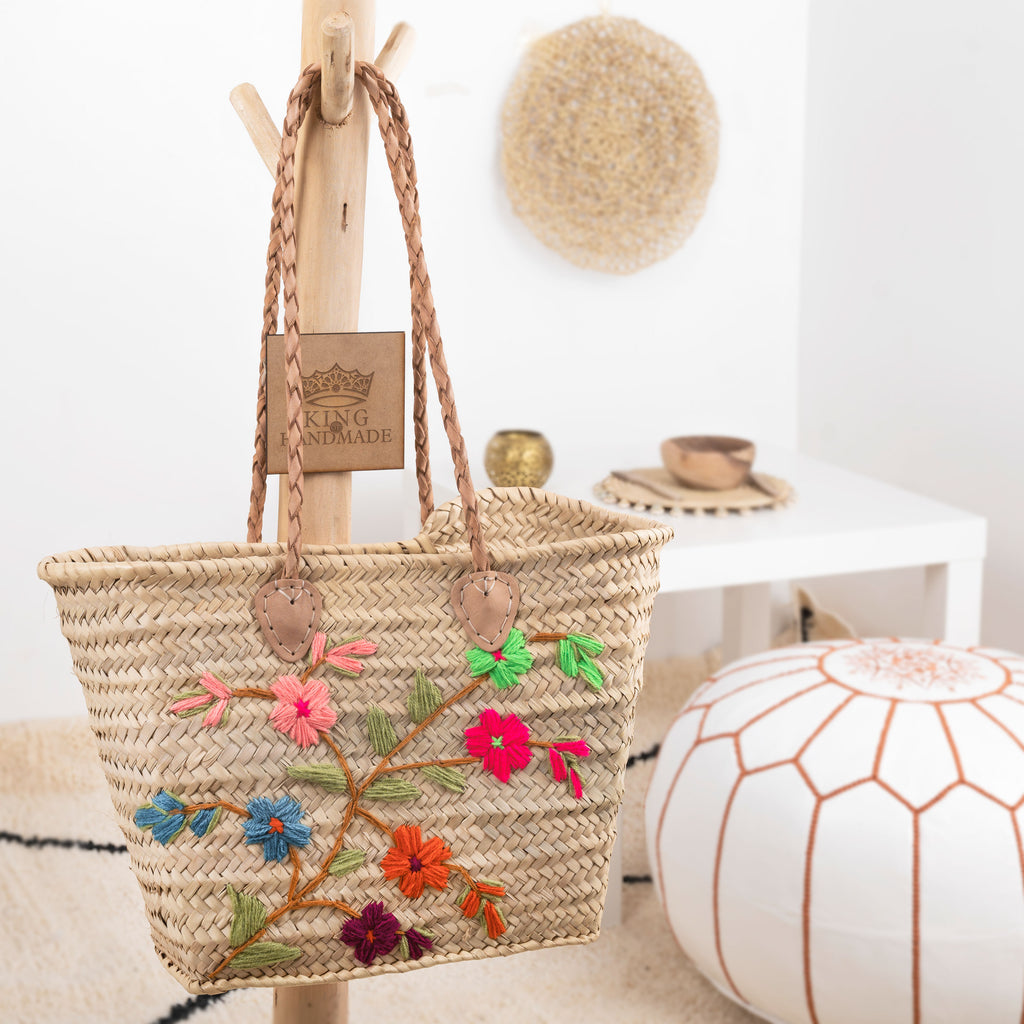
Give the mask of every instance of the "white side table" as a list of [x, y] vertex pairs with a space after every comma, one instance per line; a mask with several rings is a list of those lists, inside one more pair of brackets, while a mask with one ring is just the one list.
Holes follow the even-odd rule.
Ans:
[[[663, 549], [661, 560], [661, 591], [668, 592], [721, 588], [724, 594], [723, 657], [726, 661], [765, 649], [770, 645], [770, 591], [772, 582], [916, 566], [926, 567], [926, 595], [921, 617], [921, 635], [971, 646], [979, 641], [983, 560], [985, 555], [987, 524], [984, 518], [785, 449], [762, 448], [756, 466], [793, 484], [798, 495], [795, 504], [786, 509], [727, 516], [653, 516], [673, 525], [676, 537]], [[594, 502], [593, 487], [612, 467], [586, 466], [563, 455], [546, 487]]]
[[[671, 523], [676, 533], [661, 555], [661, 591], [668, 592], [720, 588], [723, 593], [723, 660], [727, 662], [769, 648], [771, 640], [771, 589], [776, 581], [921, 566], [926, 572], [925, 600], [921, 613], [921, 635], [967, 645], [979, 643], [983, 559], [985, 555], [987, 524], [984, 518], [787, 450], [761, 447], [756, 466], [795, 485], [797, 500], [790, 508], [723, 517], [653, 516]], [[556, 468], [547, 488], [594, 502], [593, 487], [612, 469], [632, 466], [597, 466], [592, 459], [574, 460], [568, 452], [556, 452]], [[606, 903], [605, 924], [614, 925], [621, 919], [621, 886], [612, 882]], [[611, 867], [611, 879], [621, 878], [621, 845], [617, 845]], [[639, 455], [633, 466], [658, 464], [648, 453]]]

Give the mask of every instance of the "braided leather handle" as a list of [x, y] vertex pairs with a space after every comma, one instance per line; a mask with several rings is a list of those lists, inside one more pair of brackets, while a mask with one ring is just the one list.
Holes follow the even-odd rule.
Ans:
[[[475, 571], [486, 571], [489, 561], [478, 512], [476, 498], [440, 335], [422, 243], [415, 166], [406, 114], [393, 84], [372, 64], [358, 61], [355, 73], [366, 89], [377, 116], [402, 217], [409, 259], [413, 332], [414, 411], [417, 472], [422, 519], [433, 510], [426, 414], [426, 362], [429, 358], [449, 443]], [[303, 493], [301, 356], [296, 277], [296, 250], [294, 204], [294, 169], [298, 132], [320, 82], [320, 64], [306, 66], [289, 97], [276, 176], [267, 267], [251, 495], [248, 522], [248, 541], [253, 544], [261, 538], [267, 474], [267, 340], [277, 326], [279, 292], [283, 293], [287, 400], [288, 530], [286, 559], [281, 579], [297, 579], [301, 555], [301, 513]]]

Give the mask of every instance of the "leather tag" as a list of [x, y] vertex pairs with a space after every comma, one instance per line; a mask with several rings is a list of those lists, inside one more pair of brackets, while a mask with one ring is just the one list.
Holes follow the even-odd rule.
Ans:
[[[404, 333], [302, 334], [301, 351], [303, 398], [303, 468], [306, 473], [402, 468], [404, 464], [405, 388], [405, 354]], [[268, 472], [287, 473], [287, 430], [284, 338], [275, 334], [268, 341]]]
[[304, 657], [311, 645], [321, 615], [322, 601], [317, 590], [309, 582], [299, 579], [273, 580], [260, 588], [255, 597], [255, 612], [257, 620], [270, 647], [286, 662], [295, 662]]
[[489, 652], [498, 651], [507, 638], [514, 624], [520, 601], [520, 594], [517, 582], [511, 575], [501, 572], [484, 571], [472, 573], [459, 579], [452, 588], [451, 603], [456, 615], [466, 630], [473, 644]]

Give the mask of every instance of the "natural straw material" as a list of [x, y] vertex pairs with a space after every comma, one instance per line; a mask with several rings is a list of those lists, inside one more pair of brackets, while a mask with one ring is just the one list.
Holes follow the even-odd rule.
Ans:
[[578, 266], [628, 275], [668, 256], [686, 241], [702, 215], [717, 166], [719, 117], [698, 65], [680, 46], [631, 19], [603, 16], [581, 20], [535, 41], [524, 56], [504, 104], [502, 166], [513, 209], [541, 241]]
[[[52, 557], [40, 565], [40, 576], [53, 586], [118, 816], [143, 894], [157, 952], [176, 978], [193, 992], [334, 980], [593, 940], [598, 932], [651, 611], [658, 584], [658, 552], [672, 532], [662, 525], [529, 488], [473, 492], [423, 259], [414, 169], [404, 111], [392, 85], [370, 64], [356, 70], [376, 109], [403, 215], [412, 274], [414, 359], [429, 358], [441, 398], [456, 471], [469, 485], [475, 520], [462, 499], [432, 510], [421, 486], [426, 519], [421, 534], [406, 542], [338, 547], [301, 545], [301, 436], [292, 450], [289, 543], [202, 544], [161, 548], [95, 548]], [[465, 766], [465, 793], [413, 776], [423, 795], [402, 803], [369, 805], [312, 778], [341, 751], [356, 787], [383, 764], [378, 748], [392, 742], [381, 715], [410, 737], [410, 694], [423, 675], [447, 702], [462, 692], [465, 699], [430, 718], [429, 745], [416, 736], [402, 756], [415, 764], [467, 754], [466, 732], [488, 707], [527, 723], [535, 739], [572, 742], [569, 733], [586, 737], [585, 786], [578, 800], [566, 784], [556, 786], [542, 756], [505, 783], [478, 764]], [[322, 629], [335, 639], [363, 636], [362, 669], [354, 679], [327, 675], [332, 723], [308, 751], [267, 719], [266, 688], [292, 669], [272, 653], [254, 617], [253, 595], [289, 562], [323, 597]], [[571, 674], [552, 643], [529, 642], [535, 663], [505, 690], [483, 675], [476, 685], [465, 654], [471, 646], [449, 603], [451, 588], [480, 560], [514, 576], [523, 595], [514, 626], [524, 634], [587, 634], [601, 639], [601, 687]], [[416, 826], [451, 847], [462, 874], [505, 884], [506, 934], [494, 939], [459, 908], [460, 877], [447, 889], [408, 900], [381, 867], [402, 825]], [[283, 281], [286, 329], [301, 367], [288, 158], [302, 116], [320, 83], [316, 65], [305, 71], [290, 100], [275, 198], [268, 278]], [[340, 903], [362, 910], [380, 900], [406, 928], [431, 927], [434, 946], [417, 961], [387, 955], [371, 967], [359, 966], [339, 936], [347, 920]], [[273, 913], [266, 941], [302, 950], [291, 962], [248, 970], [245, 957], [224, 969], [238, 894], [257, 898]], [[166, 846], [138, 826], [136, 812], [164, 789], [189, 807], [217, 800], [226, 812], [207, 835], [192, 835], [191, 825]], [[173, 702], [187, 706], [203, 672], [214, 690], [234, 689], [217, 724], [168, 711]], [[257, 798], [275, 802], [265, 849], [247, 843], [241, 813]], [[325, 874], [345, 826], [344, 849], [364, 852], [365, 861], [342, 878]], [[250, 530], [259, 530], [265, 470], [258, 445]], [[308, 843], [293, 844], [284, 863], [264, 859], [269, 840], [291, 843], [308, 826]], [[262, 917], [252, 905], [234, 919], [243, 935]], [[425, 429], [417, 429], [418, 463], [429, 479]], [[310, 887], [306, 904], [275, 916], [277, 911]], [[287, 801], [301, 803], [301, 822]], [[302, 711], [312, 720], [313, 700]]]
[[[731, 513], [748, 514], [757, 510], [783, 508], [792, 504], [796, 499], [794, 488], [786, 480], [763, 473], [751, 474], [760, 486], [749, 482], [729, 490], [704, 490], [682, 486], [662, 467], [632, 470], [629, 480], [611, 474], [594, 487], [595, 496], [603, 501], [636, 511], [660, 514], [680, 515], [684, 514], [725, 516]], [[653, 485], [653, 489], [643, 485], [646, 478]]]

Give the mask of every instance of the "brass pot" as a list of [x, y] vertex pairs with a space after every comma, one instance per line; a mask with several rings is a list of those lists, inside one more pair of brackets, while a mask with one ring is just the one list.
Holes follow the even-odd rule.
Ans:
[[547, 481], [553, 466], [553, 452], [546, 438], [540, 432], [525, 430], [506, 430], [497, 432], [488, 442], [485, 452], [485, 468], [492, 483], [496, 486], [521, 486], [540, 487]]

